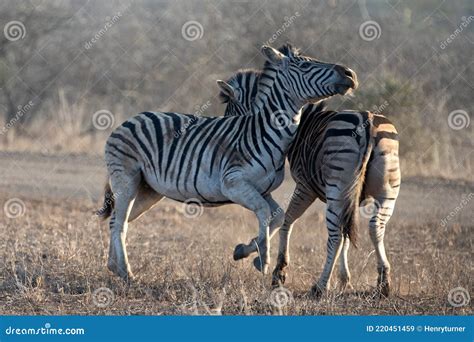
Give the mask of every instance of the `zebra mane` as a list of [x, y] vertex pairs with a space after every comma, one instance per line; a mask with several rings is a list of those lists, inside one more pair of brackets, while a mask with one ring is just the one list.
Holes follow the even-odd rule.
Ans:
[[[227, 83], [231, 86], [236, 90], [241, 92], [242, 79], [246, 77], [244, 76], [249, 76], [256, 75], [257, 79], [258, 77], [259, 79], [262, 72], [261, 70], [253, 69], [239, 69], [235, 74], [225, 81]], [[219, 93], [219, 98], [222, 104], [223, 103], [227, 103], [231, 100], [228, 95], [221, 90]]]
[[[268, 61], [264, 63], [264, 70], [250, 69], [239, 69], [233, 76], [225, 81], [237, 91], [241, 90], [242, 79], [246, 76], [251, 76], [255, 75], [257, 79], [261, 79], [261, 75], [265, 73], [265, 70], [271, 65]], [[300, 55], [300, 50], [293, 47], [290, 43], [286, 43], [279, 48], [278, 51], [291, 58]], [[230, 99], [228, 95], [224, 92], [220, 90], [219, 95], [220, 103], [229, 103]]]
[[300, 56], [301, 50], [292, 46], [290, 43], [286, 43], [279, 48], [278, 51], [289, 57], [293, 57]]
[[[249, 104], [250, 104], [252, 100], [249, 87], [253, 87], [253, 84], [248, 84], [252, 81], [248, 81], [254, 77], [258, 84], [262, 74], [262, 70], [252, 69], [240, 69], [232, 76], [225, 81], [237, 92], [243, 97], [240, 99], [246, 103], [242, 103], [246, 109]], [[302, 112], [302, 119], [310, 116], [310, 115], [327, 111], [327, 101], [323, 100], [315, 103], [309, 103], [304, 106]], [[232, 100], [226, 93], [221, 90], [219, 96], [221, 103], [228, 103]]]

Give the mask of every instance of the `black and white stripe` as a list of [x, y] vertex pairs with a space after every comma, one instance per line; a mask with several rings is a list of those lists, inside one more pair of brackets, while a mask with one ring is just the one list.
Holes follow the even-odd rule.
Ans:
[[[280, 231], [280, 244], [278, 262], [273, 275], [274, 284], [284, 283], [286, 275], [286, 269], [289, 263], [289, 237], [294, 223], [317, 198], [327, 203], [326, 217], [328, 230], [327, 260], [322, 275], [313, 289], [319, 294], [326, 290], [335, 262], [342, 250], [339, 275], [343, 285], [349, 284], [350, 278], [348, 259], [349, 239], [355, 243], [359, 204], [367, 199], [375, 199], [375, 210], [370, 216], [370, 235], [376, 249], [378, 260], [379, 288], [383, 294], [388, 295], [390, 284], [389, 274], [390, 266], [386, 256], [383, 241], [385, 227], [393, 212], [400, 185], [400, 171], [398, 157], [398, 134], [392, 123], [384, 116], [367, 112], [347, 111], [338, 112], [325, 110], [323, 102], [316, 104], [308, 104], [302, 110], [301, 121], [295, 138], [288, 151], [288, 158], [292, 175], [297, 185], [285, 216], [285, 221]], [[254, 94], [258, 92], [260, 73], [253, 71], [241, 71], [227, 81], [227, 87], [235, 89], [235, 95], [226, 97], [226, 92], [221, 91], [221, 96], [228, 104], [225, 115], [231, 116], [251, 111]], [[256, 250], [249, 244], [240, 256], [245, 257]]]
[[[290, 144], [295, 136], [298, 116], [300, 108], [310, 100], [345, 93], [356, 86], [355, 74], [342, 66], [324, 63], [298, 54], [289, 47], [282, 53], [270, 47], [264, 46], [262, 51], [267, 60], [261, 75], [259, 87], [251, 115], [228, 117], [204, 117], [175, 113], [163, 113], [143, 112], [124, 122], [111, 134], [106, 143], [105, 154], [110, 186], [106, 188], [104, 207], [101, 213], [104, 218], [111, 214], [111, 239], [108, 267], [123, 278], [129, 278], [131, 273], [127, 258], [125, 243], [128, 222], [138, 217], [164, 197], [184, 202], [190, 200], [199, 202], [206, 206], [215, 206], [230, 203], [237, 203], [255, 212], [259, 222], [259, 247], [262, 254], [260, 268], [265, 272], [268, 266], [269, 254], [268, 243], [269, 231], [277, 221], [271, 219], [271, 213], [279, 207], [269, 194], [282, 183], [285, 157]], [[275, 128], [272, 122], [275, 110], [281, 111], [287, 120], [296, 124], [284, 129]]]

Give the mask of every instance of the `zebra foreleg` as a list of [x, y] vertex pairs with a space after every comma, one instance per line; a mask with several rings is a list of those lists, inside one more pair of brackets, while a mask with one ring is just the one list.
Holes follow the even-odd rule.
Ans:
[[[270, 206], [271, 214], [271, 218], [269, 223], [270, 235], [270, 241], [277, 231], [282, 225], [284, 221], [285, 214], [283, 209], [279, 205], [272, 197], [269, 193], [264, 198]], [[262, 244], [264, 241], [259, 240], [257, 236], [256, 238], [252, 239], [251, 243], [247, 245], [242, 243], [236, 246], [234, 252], [234, 260], [239, 260], [247, 257], [251, 254], [257, 252], [257, 246]]]
[[277, 264], [273, 272], [272, 281], [272, 286], [278, 286], [285, 283], [286, 279], [286, 270], [290, 262], [289, 247], [291, 231], [295, 222], [300, 218], [310, 205], [314, 202], [317, 197], [314, 193], [310, 191], [304, 186], [298, 183], [291, 198], [289, 206], [285, 214], [284, 223], [280, 230], [280, 238]]
[[[224, 185], [222, 191], [225, 196], [233, 202], [242, 205], [255, 213], [259, 222], [259, 232], [257, 241], [253, 240], [249, 245], [242, 245], [241, 252], [234, 251], [234, 259], [239, 260], [235, 258], [236, 253], [241, 253], [245, 257], [251, 254], [255, 247], [259, 250], [259, 255], [254, 261], [254, 266], [265, 275], [268, 271], [270, 256], [270, 247], [269, 243], [270, 237], [269, 223], [271, 219], [271, 212], [270, 205], [254, 186], [245, 180], [235, 179], [224, 181]], [[257, 247], [253, 245], [257, 243]]]

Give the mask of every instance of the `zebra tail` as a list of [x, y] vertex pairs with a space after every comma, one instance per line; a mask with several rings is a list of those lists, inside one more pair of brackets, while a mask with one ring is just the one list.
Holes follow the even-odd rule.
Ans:
[[97, 209], [96, 215], [98, 215], [101, 220], [104, 220], [111, 216], [114, 206], [115, 202], [112, 190], [111, 189], [109, 181], [107, 181], [105, 186], [104, 193], [104, 201], [102, 206], [98, 211]]
[[342, 213], [342, 219], [339, 226], [342, 227], [344, 237], [348, 237], [352, 244], [357, 248], [357, 243], [359, 223], [359, 207], [364, 184], [366, 171], [369, 159], [373, 149], [374, 143], [373, 134], [372, 136], [373, 125], [372, 120], [369, 120], [369, 125], [366, 129], [367, 142], [365, 151], [361, 155], [359, 159], [359, 163], [356, 168], [353, 179], [343, 192], [344, 203]]

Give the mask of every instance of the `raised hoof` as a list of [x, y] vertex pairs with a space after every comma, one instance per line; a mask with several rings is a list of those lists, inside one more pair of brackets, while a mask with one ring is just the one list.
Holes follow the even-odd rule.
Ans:
[[261, 259], [260, 257], [256, 257], [253, 262], [254, 265], [256, 269], [266, 275], [268, 272], [269, 265], [268, 264], [264, 264], [262, 268]]
[[233, 258], [235, 261], [240, 260], [247, 257], [244, 252], [245, 246], [244, 244], [239, 244], [234, 248]]

